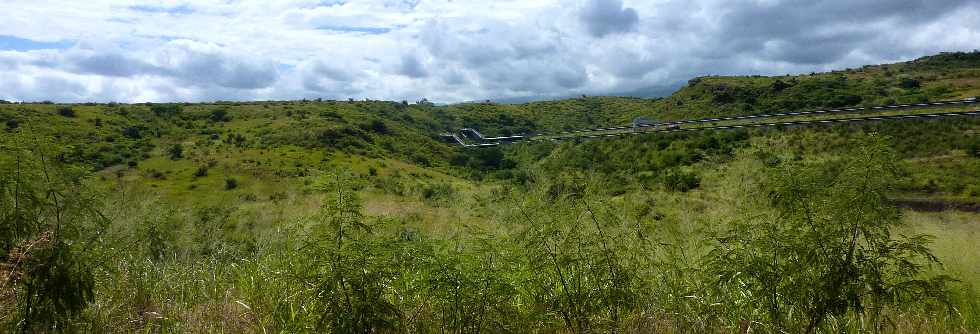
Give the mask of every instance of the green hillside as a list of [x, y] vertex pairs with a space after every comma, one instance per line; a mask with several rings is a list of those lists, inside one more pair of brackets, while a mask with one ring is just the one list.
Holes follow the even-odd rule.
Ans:
[[970, 207], [980, 200], [980, 117], [811, 127], [642, 135], [624, 139], [516, 145], [469, 150], [440, 139], [441, 133], [471, 126], [490, 136], [544, 132], [626, 124], [638, 117], [668, 120], [957, 99], [980, 95], [980, 53], [942, 53], [908, 62], [797, 76], [700, 77], [667, 98], [591, 97], [521, 104], [473, 103], [438, 106], [427, 102], [349, 101], [278, 101], [148, 104], [0, 103], [0, 223], [0, 280], [0, 321], [4, 329], [29, 331], [194, 332], [500, 332], [670, 332], [800, 331], [973, 332], [980, 330], [980, 214], [968, 210], [931, 212], [933, 207]]

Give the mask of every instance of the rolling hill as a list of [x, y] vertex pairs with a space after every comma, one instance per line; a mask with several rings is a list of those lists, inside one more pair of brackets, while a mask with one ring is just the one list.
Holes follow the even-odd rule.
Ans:
[[[934, 311], [941, 303], [905, 308], [896, 300], [880, 301], [885, 315], [936, 331], [980, 329], [980, 306], [975, 303], [980, 280], [978, 213], [930, 210], [936, 207], [973, 208], [980, 198], [980, 118], [632, 136], [626, 139], [517, 145], [467, 150], [439, 137], [444, 132], [471, 126], [493, 136], [627, 124], [639, 116], [659, 121], [967, 98], [980, 95], [980, 52], [940, 54], [907, 62], [804, 75], [694, 78], [671, 96], [656, 99], [602, 96], [513, 104], [486, 102], [437, 106], [427, 102], [309, 100], [156, 104], [86, 103], [0, 103], [0, 142], [11, 151], [1, 161], [11, 181], [23, 171], [41, 185], [49, 178], [21, 166], [22, 158], [84, 175], [54, 193], [91, 190], [99, 204], [65, 205], [66, 213], [81, 205], [99, 210], [99, 219], [79, 218], [80, 230], [65, 247], [93, 265], [87, 307], [71, 313], [69, 323], [83, 330], [160, 331], [304, 332], [322, 330], [324, 318], [398, 331], [450, 328], [515, 333], [532, 328], [548, 332], [593, 326], [599, 331], [621, 328], [658, 328], [664, 331], [727, 331], [747, 321], [760, 322], [762, 330], [802, 329], [803, 312], [770, 314], [747, 290], [715, 281], [726, 266], [710, 260], [736, 242], [727, 228], [757, 228], [764, 225], [740, 225], [763, 215], [777, 221], [807, 210], [772, 198], [790, 187], [810, 198], [823, 218], [893, 223], [866, 238], [891, 241], [894, 236], [926, 232], [938, 237], [928, 248], [917, 248], [926, 238], [881, 247], [899, 269], [915, 278], [935, 273], [950, 274], [948, 301], [960, 315], [940, 318]], [[824, 324], [826, 330], [852, 330], [866, 318], [850, 309]], [[910, 254], [930, 249], [946, 268], [924, 266], [931, 260], [888, 252], [905, 246]], [[838, 238], [834, 230], [816, 239], [792, 240], [805, 231], [779, 231], [799, 245]], [[748, 249], [769, 249], [764, 239], [738, 239]], [[44, 227], [33, 233], [9, 232], [27, 241], [43, 240]], [[10, 308], [0, 307], [0, 321], [14, 322]], [[356, 305], [335, 303], [353, 291]], [[808, 293], [789, 287], [785, 296], [803, 296]], [[837, 174], [851, 177], [850, 182], [827, 181]], [[575, 279], [585, 292], [562, 286]], [[847, 204], [844, 194], [867, 201]], [[561, 277], [547, 276], [553, 266]]]

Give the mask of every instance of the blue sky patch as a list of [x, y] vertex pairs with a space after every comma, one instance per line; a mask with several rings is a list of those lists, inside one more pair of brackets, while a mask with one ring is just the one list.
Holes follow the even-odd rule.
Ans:
[[53, 49], [66, 49], [71, 47], [75, 43], [66, 41], [46, 42], [27, 39], [14, 36], [4, 35], [0, 35], [0, 50], [28, 51], [32, 50]]
[[180, 6], [172, 7], [157, 6], [145, 5], [135, 5], [127, 7], [131, 10], [142, 12], [151, 13], [163, 13], [177, 15], [185, 15], [194, 13], [194, 10], [185, 4]]
[[370, 34], [382, 34], [390, 32], [391, 30], [390, 28], [382, 27], [358, 27], [336, 26], [321, 26], [316, 29], [324, 30], [328, 30], [344, 32], [352, 32]]
[[329, 7], [337, 5], [343, 5], [347, 3], [347, 1], [341, 0], [322, 0], [322, 1], [315, 2], [314, 7]]

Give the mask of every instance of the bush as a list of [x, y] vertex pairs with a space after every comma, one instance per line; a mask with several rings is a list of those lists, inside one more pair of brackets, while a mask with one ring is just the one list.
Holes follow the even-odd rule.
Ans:
[[304, 256], [309, 264], [307, 284], [315, 289], [315, 298], [319, 300], [313, 311], [319, 319], [316, 323], [319, 332], [352, 333], [389, 332], [399, 328], [399, 322], [404, 318], [390, 298], [399, 292], [390, 284], [397, 281], [397, 273], [394, 269], [399, 267], [401, 261], [386, 255], [395, 248], [396, 240], [380, 238], [367, 220], [361, 213], [361, 203], [355, 192], [351, 190], [350, 179], [346, 176], [329, 175], [319, 178], [314, 187], [325, 195], [313, 229], [307, 237]]
[[617, 332], [622, 322], [640, 307], [641, 298], [651, 286], [644, 284], [644, 277], [636, 274], [644, 271], [651, 263], [645, 262], [647, 253], [653, 251], [641, 235], [645, 233], [638, 224], [625, 225], [619, 212], [591, 195], [601, 191], [601, 185], [587, 185], [584, 192], [554, 191], [553, 187], [537, 187], [514, 202], [514, 215], [507, 218], [507, 224], [513, 228], [511, 234], [520, 248], [521, 266], [528, 266], [527, 279], [517, 282], [532, 292], [527, 296], [509, 296], [520, 300], [530, 298], [528, 302], [538, 305], [559, 319], [554, 325], [562, 324], [569, 333]]
[[234, 178], [226, 178], [225, 183], [225, 190], [232, 190], [237, 188], [238, 186], [238, 181]]
[[365, 125], [362, 125], [362, 129], [368, 131], [372, 131], [379, 134], [389, 134], [390, 130], [384, 121], [377, 119], [375, 119]]
[[227, 122], [231, 120], [228, 116], [228, 110], [225, 108], [220, 108], [215, 110], [214, 110], [210, 113], [209, 118], [211, 121], [218, 122]]
[[166, 179], [164, 173], [158, 170], [154, 169], [149, 169], [151, 170], [147, 170], [148, 176], [151, 178], [155, 179], [162, 180]]
[[770, 85], [770, 89], [774, 92], [781, 92], [786, 89], [791, 87], [792, 86], [786, 83], [781, 80], [777, 79]]
[[881, 327], [881, 311], [911, 303], [943, 305], [947, 276], [929, 276], [928, 266], [939, 263], [927, 248], [929, 236], [919, 235], [895, 237], [891, 234], [903, 223], [899, 211], [887, 199], [900, 175], [895, 164], [899, 160], [882, 139], [873, 136], [854, 143], [855, 150], [838, 160], [815, 163], [790, 162], [769, 173], [773, 177], [758, 193], [767, 195], [775, 214], [758, 216], [742, 221], [736, 220], [709, 256], [709, 267], [718, 278], [719, 288], [731, 294], [733, 310], [747, 321], [760, 322], [775, 332], [822, 332], [826, 319], [855, 314], [868, 317], [875, 329]]
[[687, 172], [675, 169], [672, 169], [665, 173], [664, 178], [664, 186], [668, 191], [683, 192], [698, 188], [700, 185], [700, 178], [692, 172]]
[[198, 178], [200, 177], [204, 177], [208, 175], [208, 169], [209, 169], [207, 165], [203, 165], [198, 167], [195, 171], [193, 175]]
[[171, 160], [178, 160], [183, 158], [183, 148], [181, 144], [177, 143], [169, 147], [167, 151], [168, 155]]
[[142, 135], [139, 127], [133, 126], [130, 126], [123, 128], [122, 133], [125, 137], [133, 139], [138, 139], [142, 138]]
[[72, 118], [76, 116], [75, 112], [72, 107], [68, 106], [64, 106], [66, 107], [59, 107], [57, 110], [58, 114], [62, 116]]
[[[95, 242], [91, 235], [100, 235], [104, 216], [98, 211], [101, 207], [100, 196], [87, 189], [85, 180], [87, 172], [55, 159], [43, 159], [42, 154], [60, 155], [59, 147], [46, 139], [36, 139], [20, 133], [0, 137], [0, 223], [0, 287], [0, 317], [5, 323], [0, 323], [0, 331], [31, 333], [73, 331], [70, 320], [85, 308], [94, 298], [94, 279], [92, 271], [96, 264], [86, 252]], [[16, 303], [16, 309], [7, 308], [7, 302]]]
[[421, 195], [422, 199], [436, 203], [447, 203], [453, 200], [456, 193], [456, 191], [449, 183], [437, 183], [433, 184], [427, 184], [422, 187], [420, 195]]
[[179, 104], [152, 104], [150, 107], [151, 111], [158, 116], [166, 117], [178, 114], [182, 111], [182, 106]]
[[921, 82], [918, 80], [911, 78], [902, 78], [899, 82], [898, 86], [904, 89], [916, 89], [921, 87]]
[[456, 156], [452, 158], [451, 163], [458, 166], [461, 166], [480, 171], [489, 171], [515, 168], [517, 163], [506, 157], [501, 149], [497, 148], [487, 148], [475, 150], [462, 150]]
[[980, 139], [976, 139], [966, 147], [967, 154], [968, 154], [975, 158], [980, 158]]

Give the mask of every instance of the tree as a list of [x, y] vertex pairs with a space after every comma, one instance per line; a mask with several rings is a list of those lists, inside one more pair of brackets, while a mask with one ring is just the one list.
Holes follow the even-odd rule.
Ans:
[[779, 330], [815, 332], [830, 315], [865, 314], [877, 321], [881, 307], [943, 299], [946, 276], [924, 277], [924, 266], [939, 263], [927, 248], [929, 237], [924, 235], [894, 236], [892, 230], [902, 223], [899, 210], [886, 199], [900, 174], [895, 164], [898, 160], [883, 138], [872, 135], [853, 143], [853, 151], [839, 159], [819, 162], [790, 162], [774, 168], [771, 180], [759, 190], [767, 194], [773, 215], [754, 218], [732, 224], [710, 256], [709, 267], [720, 279], [719, 283], [734, 294], [752, 296], [746, 305], [732, 305], [746, 310], [744, 314], [764, 314], [769, 325]]
[[[56, 157], [60, 155], [59, 147], [47, 139], [34, 137], [19, 131], [0, 138], [0, 235], [0, 295], [16, 295], [16, 317], [10, 317], [0, 314], [0, 318], [13, 319], [21, 332], [43, 332], [53, 330], [70, 330], [70, 320], [82, 310], [93, 298], [94, 280], [90, 260], [83, 251], [93, 242], [88, 233], [100, 230], [105, 218], [96, 210], [101, 206], [98, 194], [88, 190], [86, 170], [66, 164]], [[0, 306], [0, 311], [11, 309]], [[2, 298], [0, 304], [9, 301]]]
[[430, 102], [428, 99], [423, 97], [416, 102], [417, 105], [424, 106], [434, 106], [434, 103]]

